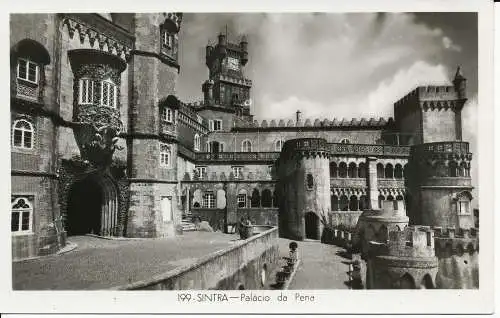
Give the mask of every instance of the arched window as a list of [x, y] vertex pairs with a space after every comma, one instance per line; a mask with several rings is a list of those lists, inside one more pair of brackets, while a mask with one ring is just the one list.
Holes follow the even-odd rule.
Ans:
[[330, 177], [333, 178], [337, 178], [338, 174], [337, 168], [337, 164], [335, 162], [331, 162], [330, 165]]
[[461, 162], [459, 170], [459, 176], [462, 177], [468, 177], [469, 175], [468, 170], [469, 172], [466, 162]]
[[361, 178], [365, 179], [367, 177], [367, 173], [366, 164], [364, 163], [360, 163], [358, 169], [358, 177]]
[[195, 134], [194, 139], [194, 149], [195, 151], [199, 151], [201, 146], [201, 142], [200, 137], [198, 134]]
[[265, 189], [262, 193], [262, 207], [264, 207], [268, 208], [272, 207], [272, 194], [270, 190], [269, 189]]
[[365, 210], [369, 208], [369, 206], [368, 197], [366, 195], [362, 195], [360, 198], [359, 203], [359, 209], [361, 210]]
[[347, 138], [343, 138], [340, 142], [342, 144], [349, 144], [350, 143], [348, 139]]
[[357, 167], [355, 163], [351, 163], [349, 164], [348, 173], [348, 177], [351, 178], [357, 178]]
[[457, 195], [457, 214], [460, 215], [470, 215], [471, 213], [470, 205], [470, 201], [472, 197], [470, 193], [466, 192], [462, 192]]
[[451, 177], [458, 177], [459, 175], [458, 170], [458, 166], [456, 162], [454, 161], [450, 161], [448, 165], [449, 167], [449, 171], [448, 175]]
[[28, 121], [24, 119], [20, 119], [15, 121], [13, 127], [13, 146], [17, 148], [28, 149], [33, 149], [33, 138], [34, 132], [33, 125]]
[[382, 163], [378, 163], [377, 166], [377, 177], [380, 178], [384, 178], [385, 174], [384, 171], [384, 167]]
[[94, 103], [95, 85], [96, 87], [95, 81], [89, 78], [81, 78], [79, 81], [79, 104], [86, 105], [91, 105]]
[[284, 143], [285, 142], [281, 139], [280, 139], [276, 141], [275, 144], [275, 151], [281, 151]]
[[170, 167], [171, 159], [170, 149], [168, 145], [164, 143], [160, 143], [160, 165], [164, 167]]
[[358, 211], [359, 207], [358, 204], [358, 200], [356, 196], [354, 195], [353, 194], [350, 198], [349, 203], [349, 210], [352, 211]]
[[341, 211], [348, 211], [349, 203], [349, 201], [346, 195], [342, 195], [340, 198], [339, 209]]
[[339, 165], [339, 171], [338, 169], [339, 178], [346, 178], [347, 176], [347, 164], [345, 162], [341, 162]]
[[242, 143], [241, 147], [241, 151], [244, 152], [252, 152], [252, 145], [250, 140], [244, 140]]
[[25, 197], [16, 198], [12, 203], [11, 208], [11, 232], [18, 233], [22, 233], [31, 232], [32, 228], [33, 209], [31, 204], [29, 200]]
[[171, 123], [173, 122], [173, 111], [171, 108], [167, 107], [163, 107], [162, 110], [161, 119], [166, 122]]
[[392, 163], [391, 165], [390, 163], [386, 165], [385, 170], [385, 178], [390, 178], [392, 179], [394, 177], [393, 172], [393, 168]]
[[386, 198], [382, 195], [379, 195], [378, 197], [378, 201], [379, 209], [383, 208], [382, 207], [382, 204], [385, 199]]
[[101, 105], [104, 106], [115, 108], [117, 107], [117, 87], [115, 83], [108, 79], [101, 82]]
[[258, 189], [254, 189], [252, 193], [251, 200], [251, 207], [260, 207], [261, 201], [260, 197], [260, 193], [259, 193]]
[[276, 207], [274, 208], [278, 207], [278, 201], [277, 192], [275, 191], [273, 191], [273, 207]]
[[339, 209], [339, 204], [338, 197], [335, 195], [331, 195], [331, 210], [334, 211], [338, 211]]
[[307, 184], [307, 188], [308, 190], [312, 190], [314, 187], [314, 182], [313, 175], [311, 174], [307, 174], [306, 180]]
[[405, 204], [404, 200], [405, 201], [402, 195], [397, 195], [396, 198], [396, 200], [394, 204], [394, 209], [397, 210], [398, 210], [401, 205], [401, 207]]
[[395, 167], [394, 173], [394, 177], [397, 179], [402, 179], [403, 177], [403, 169], [401, 165], [400, 164], [396, 164]]

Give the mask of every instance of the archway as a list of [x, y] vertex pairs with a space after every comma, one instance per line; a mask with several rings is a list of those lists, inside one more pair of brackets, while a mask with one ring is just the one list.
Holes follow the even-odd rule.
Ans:
[[318, 240], [320, 238], [319, 231], [319, 218], [315, 213], [311, 212], [307, 212], [305, 215], [305, 230], [306, 238]]
[[65, 225], [68, 235], [74, 235], [95, 234], [105, 236], [112, 236], [118, 234], [118, 197], [116, 187], [110, 179], [106, 177], [90, 176], [82, 180], [74, 183], [70, 189], [68, 200], [67, 219]]

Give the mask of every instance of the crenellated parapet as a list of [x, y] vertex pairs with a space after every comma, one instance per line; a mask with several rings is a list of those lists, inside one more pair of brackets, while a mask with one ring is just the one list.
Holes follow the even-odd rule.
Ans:
[[459, 177], [470, 178], [470, 173], [472, 154], [469, 150], [469, 142], [453, 141], [448, 142], [443, 142], [427, 143], [413, 146], [411, 150], [412, 161], [417, 164], [418, 171], [425, 171], [427, 177]]
[[282, 153], [285, 158], [298, 156], [307, 158], [312, 157], [318, 157], [329, 158], [329, 154], [327, 141], [325, 139], [315, 138], [302, 138], [300, 139], [295, 139], [286, 141], [283, 147]]
[[[290, 119], [286, 124], [284, 119], [274, 120], [250, 121], [243, 121], [236, 124], [235, 128], [252, 128], [265, 129], [288, 128], [305, 128], [314, 130], [319, 128], [323, 129], [328, 128], [366, 128], [368, 129], [373, 128], [384, 128], [393, 123], [392, 117], [387, 119], [383, 118], [376, 119], [374, 118], [360, 118], [362, 119], [354, 118], [350, 119], [343, 118], [339, 119], [335, 118], [333, 120], [316, 118], [314, 120], [310, 119], [306, 119], [305, 122], [300, 120], [296, 121]], [[238, 79], [244, 82], [238, 82], [239, 85], [251, 85], [251, 81], [247, 84], [245, 79]], [[236, 80], [230, 78], [226, 80]]]
[[474, 228], [467, 229], [461, 228], [457, 229], [453, 228], [449, 228], [433, 227], [435, 242], [435, 246], [436, 256], [441, 259], [450, 257], [454, 255], [461, 257], [466, 253], [470, 255], [479, 252], [479, 231]]
[[162, 14], [165, 20], [164, 21], [164, 25], [168, 30], [170, 32], [174, 33], [178, 33], [180, 30], [181, 25], [183, 16], [183, 13], [167, 12]]
[[63, 28], [72, 40], [76, 35], [83, 48], [87, 48], [110, 53], [119, 57], [124, 60], [127, 60], [134, 45], [133, 38], [130, 34], [117, 28], [116, 32], [110, 33], [108, 29], [112, 26], [108, 22], [104, 22], [92, 15], [84, 14], [69, 14], [64, 16], [62, 22]]

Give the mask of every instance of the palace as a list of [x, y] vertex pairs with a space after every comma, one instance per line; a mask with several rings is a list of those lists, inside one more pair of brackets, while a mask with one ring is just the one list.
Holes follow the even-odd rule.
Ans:
[[251, 100], [252, 81], [245, 77], [244, 69], [250, 57], [246, 37], [233, 41], [220, 33], [213, 45], [206, 45], [206, 62], [210, 76], [201, 86], [204, 98], [198, 103], [185, 103], [176, 98], [176, 85], [179, 72], [178, 52], [182, 13], [114, 14], [13, 14], [10, 19], [11, 93], [11, 225], [13, 258], [24, 258], [57, 252], [68, 236], [92, 233], [97, 235], [158, 238], [182, 234], [184, 221], [192, 215], [208, 221], [214, 230], [230, 232], [242, 217], [249, 218], [253, 224], [279, 226], [280, 235], [299, 240], [307, 238], [319, 239], [325, 224], [353, 229], [364, 210], [379, 209], [388, 201], [394, 202], [394, 210], [406, 209], [410, 225], [473, 228], [469, 143], [462, 140], [462, 109], [466, 101], [466, 81], [459, 68], [449, 86], [425, 86], [416, 88], [394, 104], [394, 118], [334, 119], [335, 109], [324, 118], [304, 120], [299, 110], [294, 120], [254, 121]]

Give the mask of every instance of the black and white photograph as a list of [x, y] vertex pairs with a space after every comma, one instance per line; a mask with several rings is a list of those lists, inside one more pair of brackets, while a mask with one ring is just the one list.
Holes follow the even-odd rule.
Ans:
[[223, 302], [256, 306], [288, 293], [292, 305], [315, 302], [315, 290], [349, 291], [349, 296], [369, 290], [420, 289], [410, 295], [429, 294], [424, 289], [479, 291], [490, 273], [479, 270], [493, 259], [479, 254], [479, 239], [492, 240], [490, 224], [492, 219], [492, 205], [479, 182], [479, 157], [493, 165], [492, 154], [478, 152], [493, 145], [484, 134], [486, 148], [478, 145], [481, 122], [478, 113], [494, 109], [490, 99], [480, 103], [480, 11], [437, 11], [295, 12], [170, 12], [168, 3], [154, 11], [94, 13], [78, 11], [9, 13], [9, 38], [10, 86], [10, 210], [9, 217], [11, 258], [4, 254], [11, 268], [11, 292], [109, 292], [120, 296], [146, 290], [155, 296], [165, 290], [178, 291], [171, 297], [174, 305]]

